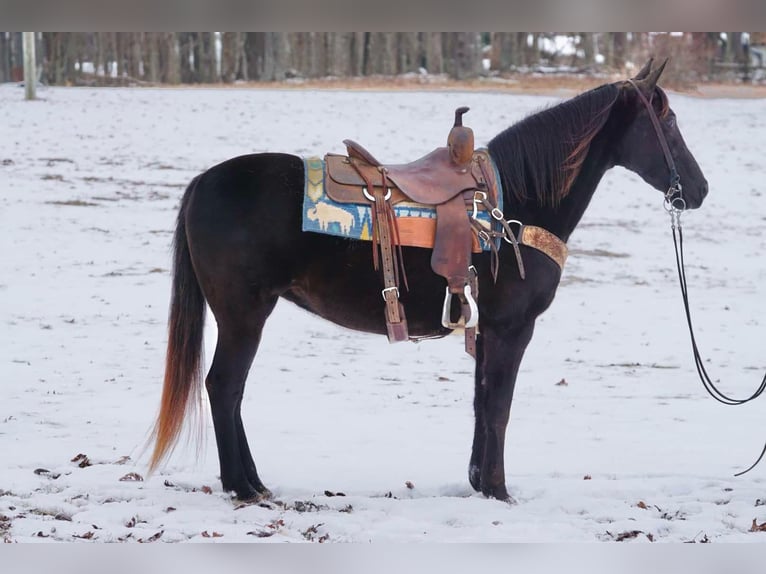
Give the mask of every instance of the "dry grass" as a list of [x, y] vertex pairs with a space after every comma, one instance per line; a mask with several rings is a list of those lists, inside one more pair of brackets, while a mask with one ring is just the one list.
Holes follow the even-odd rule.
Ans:
[[[379, 76], [350, 78], [293, 79], [277, 82], [240, 82], [233, 84], [200, 84], [177, 86], [159, 86], [168, 88], [197, 89], [203, 88], [311, 90], [390, 91], [470, 91], [519, 93], [533, 95], [550, 95], [564, 97], [577, 94], [605, 83], [624, 79], [624, 74], [591, 76], [566, 74], [546, 75], [518, 75], [503, 76], [463, 81], [452, 80], [446, 76], [425, 76], [411, 75], [392, 77]], [[721, 83], [683, 86], [664, 83], [663, 87], [673, 92], [704, 98], [766, 98], [766, 85], [725, 84]]]

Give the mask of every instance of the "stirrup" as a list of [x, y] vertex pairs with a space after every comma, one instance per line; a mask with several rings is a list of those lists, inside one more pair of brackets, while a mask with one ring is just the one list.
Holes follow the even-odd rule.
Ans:
[[462, 327], [466, 329], [474, 328], [478, 323], [479, 315], [477, 305], [472, 295], [470, 285], [466, 284], [464, 287], [464, 292], [462, 297], [464, 296], [469, 307], [469, 316], [465, 319], [465, 323], [461, 325], [460, 320], [454, 323], [450, 321], [451, 301], [453, 294], [447, 286], [445, 298], [443, 305], [441, 324], [446, 328], [451, 329], [456, 329]]

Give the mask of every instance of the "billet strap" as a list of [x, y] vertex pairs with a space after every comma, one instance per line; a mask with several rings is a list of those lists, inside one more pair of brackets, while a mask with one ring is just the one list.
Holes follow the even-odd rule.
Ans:
[[408, 329], [403, 307], [399, 301], [399, 283], [398, 264], [396, 251], [399, 241], [395, 216], [387, 195], [387, 180], [385, 169], [381, 169], [382, 186], [375, 186], [365, 175], [363, 171], [357, 168], [357, 164], [352, 159], [351, 163], [357, 170], [366, 183], [368, 192], [374, 200], [371, 207], [373, 234], [373, 261], [375, 269], [382, 268], [384, 288], [381, 293], [385, 303], [385, 318], [389, 342], [399, 342], [408, 340]]

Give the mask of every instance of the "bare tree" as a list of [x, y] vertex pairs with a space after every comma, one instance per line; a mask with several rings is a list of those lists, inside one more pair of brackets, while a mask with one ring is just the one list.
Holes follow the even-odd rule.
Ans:
[[423, 38], [425, 61], [425, 67], [428, 72], [432, 74], [439, 74], [444, 73], [444, 57], [442, 37], [442, 33], [428, 32], [423, 33], [424, 39]]

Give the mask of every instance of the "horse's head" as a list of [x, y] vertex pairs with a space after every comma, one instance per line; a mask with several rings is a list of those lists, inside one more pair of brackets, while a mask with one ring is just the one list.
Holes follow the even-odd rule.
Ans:
[[[634, 78], [621, 84], [622, 100], [625, 104], [625, 115], [621, 118], [628, 123], [616, 151], [616, 163], [636, 173], [655, 188], [668, 194], [668, 198], [678, 207], [696, 208], [700, 206], [708, 191], [708, 184], [696, 160], [687, 147], [678, 126], [675, 113], [668, 105], [667, 95], [657, 85], [657, 81], [665, 67], [667, 60], [657, 67], [652, 68], [653, 60], [650, 60]], [[674, 185], [677, 173], [679, 186]], [[677, 198], [682, 198], [684, 203], [678, 202]]]

